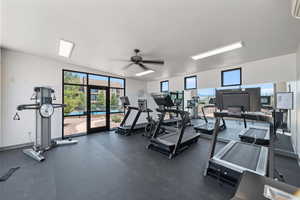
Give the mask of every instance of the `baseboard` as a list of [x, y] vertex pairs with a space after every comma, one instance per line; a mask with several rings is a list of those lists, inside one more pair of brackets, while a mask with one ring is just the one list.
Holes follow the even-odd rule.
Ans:
[[[0, 152], [6, 151], [8, 150], [12, 150], [22, 148], [29, 147], [33, 146], [34, 143], [32, 142], [28, 142], [30, 143], [25, 143], [21, 144], [8, 146], [2, 147], [0, 147]], [[60, 137], [56, 137], [58, 138], [54, 138], [51, 140], [59, 140], [63, 138]]]
[[28, 147], [33, 145], [33, 142], [31, 142], [22, 144], [8, 146], [2, 147], [0, 147], [0, 152], [6, 151], [8, 150], [12, 150], [22, 148]]

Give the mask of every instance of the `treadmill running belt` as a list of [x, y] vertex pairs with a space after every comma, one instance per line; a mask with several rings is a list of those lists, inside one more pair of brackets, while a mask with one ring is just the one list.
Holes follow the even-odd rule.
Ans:
[[209, 130], [214, 129], [214, 124], [212, 123], [206, 123], [202, 124], [194, 127], [197, 129], [205, 129]]
[[239, 143], [235, 143], [233, 147], [221, 158], [226, 161], [255, 171], [257, 167], [257, 165], [259, 158], [260, 154], [260, 150], [261, 150], [259, 146], [249, 145], [251, 144]]
[[[173, 144], [171, 145], [176, 145], [176, 144], [178, 140], [178, 138], [180, 134], [172, 133], [174, 134], [167, 134], [157, 138], [157, 139], [163, 143], [170, 145]], [[194, 132], [190, 132], [188, 131], [184, 133], [182, 138], [181, 143], [185, 142], [193, 138], [195, 138], [199, 136], [200, 134]]]
[[[134, 130], [137, 129], [142, 129], [146, 127], [147, 123], [138, 123], [140, 124], [136, 124], [134, 128]], [[128, 125], [120, 127], [117, 128], [124, 129], [129, 129], [127, 130], [131, 129], [131, 125]]]
[[266, 129], [250, 128], [249, 128], [244, 135], [248, 137], [257, 138], [263, 138], [261, 139], [265, 138], [266, 135], [268, 131]]

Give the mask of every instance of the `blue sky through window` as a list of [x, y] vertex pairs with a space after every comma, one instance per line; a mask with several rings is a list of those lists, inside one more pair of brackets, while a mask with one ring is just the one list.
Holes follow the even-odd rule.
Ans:
[[89, 79], [97, 80], [101, 80], [108, 81], [108, 77], [96, 75], [93, 75], [89, 74]]
[[244, 88], [251, 88], [260, 87], [261, 89], [261, 96], [272, 96], [274, 93], [274, 88], [273, 83], [263, 83], [263, 84], [247, 85], [241, 87]]
[[169, 91], [169, 82], [168, 81], [164, 81], [162, 82], [161, 83], [161, 92], [165, 92]]
[[111, 76], [110, 80], [111, 84], [112, 82], [116, 83], [119, 83], [123, 89], [124, 85], [124, 80], [122, 79], [116, 78], [112, 78]]
[[198, 96], [215, 96], [215, 88], [206, 88], [202, 89], [199, 89], [198, 92]]
[[235, 70], [221, 72], [223, 73], [223, 84], [222, 84], [223, 86], [232, 85], [240, 85], [241, 83], [240, 76], [241, 78], [241, 70], [239, 69], [237, 69]]
[[185, 86], [186, 88], [184, 89], [195, 89], [196, 87], [197, 80], [196, 77], [187, 77], [189, 78], [185, 78]]

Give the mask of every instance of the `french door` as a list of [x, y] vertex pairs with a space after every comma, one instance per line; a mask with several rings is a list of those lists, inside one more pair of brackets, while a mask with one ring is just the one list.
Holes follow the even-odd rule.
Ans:
[[92, 133], [101, 131], [105, 130], [109, 130], [109, 91], [108, 87], [94, 86], [88, 86], [87, 91], [87, 133]]

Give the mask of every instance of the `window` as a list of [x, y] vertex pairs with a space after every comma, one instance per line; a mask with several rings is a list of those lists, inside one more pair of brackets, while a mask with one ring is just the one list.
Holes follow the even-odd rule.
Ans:
[[169, 90], [169, 81], [167, 80], [165, 81], [161, 81], [160, 84], [160, 88], [161, 92], [168, 92]]
[[63, 72], [64, 74], [64, 83], [69, 84], [74, 84], [85, 85], [87, 82], [87, 75], [88, 74], [84, 73], [69, 71], [65, 71]]
[[63, 109], [64, 113], [64, 116], [85, 115], [83, 114], [87, 111], [86, 94], [86, 88], [85, 86], [75, 85], [65, 85], [64, 88], [64, 104], [68, 105]]
[[242, 86], [242, 88], [253, 88], [257, 87], [261, 88], [261, 96], [273, 96], [274, 94], [274, 84], [272, 83], [261, 83], [263, 84], [247, 85]]
[[115, 78], [111, 77], [110, 80], [110, 87], [115, 88], [125, 88], [125, 80], [120, 78]]
[[241, 68], [237, 68], [235, 69], [225, 70], [221, 72], [222, 80], [222, 87], [227, 86], [237, 86], [242, 84]]
[[99, 75], [89, 74], [88, 75], [89, 80], [88, 80], [89, 85], [102, 86], [108, 86], [108, 77]]
[[211, 99], [215, 98], [216, 89], [214, 88], [206, 88], [202, 89], [198, 89], [198, 93], [199, 99], [201, 104], [209, 104]]
[[120, 96], [125, 96], [125, 79], [98, 74], [93, 74], [84, 72], [80, 72], [68, 70], [63, 70], [63, 91], [63, 103], [67, 105], [63, 109], [63, 137], [91, 132], [91, 128], [106, 126], [104, 128], [113, 128], [119, 125], [124, 115], [124, 109], [120, 101]]
[[261, 104], [264, 105], [268, 105], [272, 106], [274, 103], [274, 84], [272, 83], [261, 83], [263, 84], [247, 85], [241, 87], [244, 88], [255, 88], [259, 87], [261, 90]]
[[123, 109], [122, 103], [120, 99], [120, 97], [124, 96], [124, 89], [112, 88], [110, 90], [110, 113], [120, 113], [124, 112], [124, 107]]
[[[120, 78], [110, 77], [110, 114], [116, 118], [118, 118], [115, 116], [121, 116], [116, 114], [115, 113], [119, 113], [120, 114], [124, 113], [124, 109], [120, 100], [121, 95], [122, 96], [125, 96], [125, 79]], [[111, 121], [111, 125], [112, 125], [113, 121]], [[113, 127], [115, 127], [114, 126], [110, 126]], [[113, 113], [115, 114], [114, 116]]]
[[198, 88], [197, 87], [197, 77], [195, 76], [191, 76], [189, 77], [185, 77], [184, 80], [185, 90], [194, 89]]

